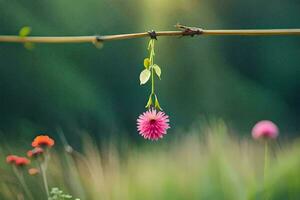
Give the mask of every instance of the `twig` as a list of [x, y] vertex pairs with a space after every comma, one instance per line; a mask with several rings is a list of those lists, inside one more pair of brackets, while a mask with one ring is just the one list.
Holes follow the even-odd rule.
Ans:
[[[32, 43], [98, 43], [115, 40], [120, 40], [131, 39], [136, 38], [149, 37], [149, 32], [142, 32], [140, 33], [121, 34], [113, 35], [87, 36], [51, 36], [47, 37], [35, 36], [22, 37], [15, 35], [0, 35], [0, 42], [23, 43], [29, 42]], [[264, 36], [275, 35], [300, 35], [300, 29], [248, 29], [226, 30], [209, 30], [196, 27], [191, 27], [178, 24], [177, 23], [176, 28], [180, 29], [180, 31], [159, 31], [155, 32], [157, 37], [164, 36], [188, 36], [201, 35], [206, 36], [213, 35], [211, 36], [218, 35], [231, 35], [252, 36], [256, 36], [260, 35]]]
[[231, 35], [250, 36], [259, 36], [259, 35], [263, 36], [282, 35], [299, 35], [300, 37], [300, 29], [246, 29], [218, 30], [208, 30], [196, 27], [190, 27], [178, 24], [175, 27], [182, 30], [186, 35], [214, 35]]

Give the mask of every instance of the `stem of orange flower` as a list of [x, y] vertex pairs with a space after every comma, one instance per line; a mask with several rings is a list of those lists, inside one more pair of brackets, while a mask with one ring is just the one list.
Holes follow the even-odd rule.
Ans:
[[47, 180], [46, 171], [43, 164], [40, 164], [40, 169], [42, 173], [42, 177], [45, 190], [46, 191], [47, 197], [48, 199], [50, 197], [49, 193], [48, 184]]
[[48, 185], [48, 183], [46, 173], [49, 156], [48, 158], [48, 151], [46, 151], [45, 154], [45, 159], [44, 161], [39, 163], [40, 170], [42, 174], [42, 177], [44, 186], [47, 196], [48, 199], [50, 196]]
[[29, 199], [33, 200], [33, 197], [25, 182], [23, 174], [16, 166], [13, 166], [13, 170], [20, 183]]

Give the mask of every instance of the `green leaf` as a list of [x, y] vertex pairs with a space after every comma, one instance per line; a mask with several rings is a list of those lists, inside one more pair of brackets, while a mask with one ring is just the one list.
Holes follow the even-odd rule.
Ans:
[[145, 58], [144, 61], [144, 67], [147, 69], [149, 69], [150, 63], [150, 59], [149, 58]]
[[19, 32], [19, 36], [21, 37], [25, 37], [29, 35], [31, 31], [31, 27], [27, 26], [25, 26], [21, 28]]
[[154, 68], [156, 74], [159, 78], [160, 80], [161, 76], [160, 78], [161, 74], [161, 68], [156, 64], [155, 63], [152, 67]]
[[99, 49], [103, 48], [104, 45], [103, 42], [99, 41], [94, 41], [93, 43], [97, 49]]
[[140, 83], [141, 85], [146, 83], [149, 79], [151, 75], [151, 74], [150, 70], [146, 69], [144, 69], [140, 74], [140, 78], [139, 76], [140, 80]]
[[24, 46], [27, 50], [33, 50], [34, 48], [34, 44], [30, 42], [26, 42], [25, 41]]
[[159, 109], [157, 110], [162, 110], [162, 108], [160, 106], [157, 96], [155, 94], [155, 108]]
[[150, 108], [150, 107], [152, 104], [152, 93], [149, 97], [148, 101], [145, 107], [146, 108]]

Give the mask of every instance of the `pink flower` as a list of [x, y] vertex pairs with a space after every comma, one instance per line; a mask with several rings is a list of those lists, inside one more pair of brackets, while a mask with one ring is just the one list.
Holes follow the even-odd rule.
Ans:
[[267, 120], [264, 120], [257, 123], [256, 124], [253, 128], [252, 131], [252, 137], [255, 139], [265, 138], [268, 139], [274, 139], [278, 136], [279, 132], [279, 130], [277, 126], [272, 122]]
[[6, 158], [6, 162], [10, 164], [14, 164], [18, 158], [18, 156], [14, 155], [8, 155]]
[[137, 128], [139, 132], [139, 134], [145, 138], [145, 139], [156, 140], [163, 137], [167, 132], [166, 132], [170, 127], [168, 121], [169, 123], [169, 116], [165, 114], [165, 113], [161, 111], [156, 111], [155, 109], [151, 109], [141, 114], [137, 120]]
[[31, 161], [24, 157], [18, 157], [15, 162], [16, 165], [19, 166], [24, 166], [29, 164], [30, 162]]
[[44, 153], [44, 150], [43, 149], [39, 147], [35, 147], [33, 150], [29, 150], [27, 153], [27, 155], [29, 158], [36, 157]]

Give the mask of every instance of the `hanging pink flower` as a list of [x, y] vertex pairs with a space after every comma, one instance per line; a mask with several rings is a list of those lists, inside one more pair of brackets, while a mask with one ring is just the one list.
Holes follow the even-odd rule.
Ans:
[[169, 129], [170, 128], [169, 123], [169, 116], [165, 114], [165, 113], [161, 111], [157, 111], [156, 109], [151, 109], [141, 114], [137, 120], [137, 128], [138, 130], [140, 135], [147, 139], [153, 140], [157, 140], [161, 138], [167, 133], [167, 129]]
[[265, 120], [261, 121], [260, 121], [253, 127], [252, 132], [252, 137], [255, 139], [265, 138], [268, 139], [273, 139], [277, 138], [278, 134], [279, 134], [279, 130], [277, 126], [271, 121]]

